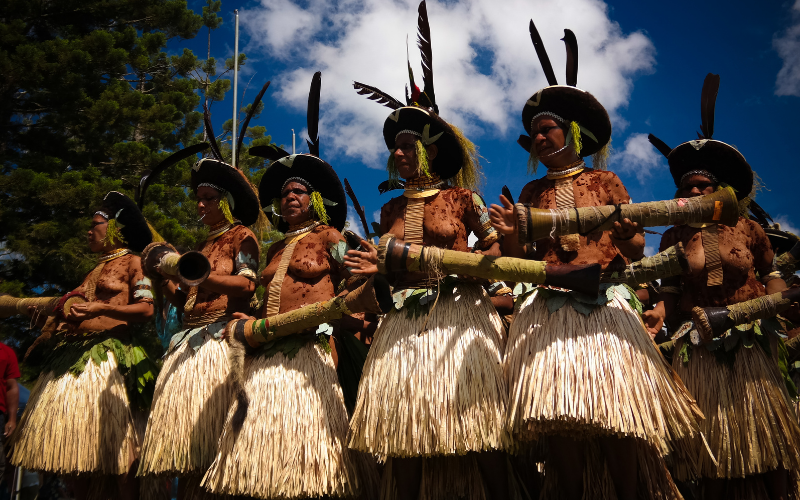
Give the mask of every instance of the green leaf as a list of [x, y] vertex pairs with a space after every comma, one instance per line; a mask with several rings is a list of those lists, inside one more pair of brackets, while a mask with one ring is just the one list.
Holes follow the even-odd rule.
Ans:
[[552, 314], [558, 310], [565, 305], [568, 299], [568, 295], [561, 295], [561, 294], [550, 298], [546, 300], [546, 305], [550, 314]]

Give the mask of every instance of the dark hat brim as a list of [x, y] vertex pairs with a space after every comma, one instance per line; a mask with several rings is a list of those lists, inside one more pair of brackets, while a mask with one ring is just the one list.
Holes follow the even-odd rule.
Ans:
[[134, 201], [122, 193], [115, 191], [111, 191], [104, 198], [100, 210], [108, 215], [112, 219], [116, 219], [117, 223], [121, 226], [121, 233], [126, 243], [128, 248], [136, 252], [141, 252], [146, 246], [152, 242], [152, 234], [148, 225], [137, 205]]
[[[344, 228], [347, 217], [347, 203], [344, 188], [338, 176], [333, 167], [323, 160], [315, 156], [307, 154], [296, 154], [287, 156], [271, 163], [263, 174], [259, 187], [259, 196], [263, 207], [270, 206], [275, 198], [280, 199], [283, 186], [290, 177], [298, 177], [310, 184], [314, 191], [319, 192], [322, 197], [337, 204], [325, 206], [326, 212], [330, 218], [330, 225], [341, 232]], [[288, 231], [288, 225], [282, 218], [278, 224], [278, 229], [283, 232]]]
[[778, 256], [791, 250], [797, 243], [799, 241], [796, 235], [775, 229], [766, 228], [764, 230], [772, 246], [775, 256]]
[[464, 151], [453, 130], [448, 124], [434, 113], [416, 106], [410, 106], [394, 110], [385, 121], [383, 129], [383, 135], [387, 148], [392, 152], [395, 145], [395, 140], [398, 134], [404, 131], [412, 131], [421, 136], [424, 132], [425, 126], [430, 124], [428, 137], [434, 137], [441, 133], [440, 137], [431, 143], [437, 146], [437, 156], [431, 163], [432, 171], [444, 179], [456, 176], [464, 164]]
[[582, 146], [580, 156], [584, 157], [589, 156], [599, 151], [610, 141], [612, 129], [608, 113], [596, 98], [588, 92], [572, 86], [553, 85], [540, 90], [527, 101], [522, 112], [522, 120], [524, 128], [530, 136], [533, 118], [543, 112], [553, 113], [567, 122], [575, 121], [584, 129], [592, 135], [581, 133]]
[[737, 198], [741, 200], [749, 195], [752, 189], [754, 177], [752, 169], [744, 157], [736, 148], [723, 142], [711, 139], [702, 139], [685, 142], [674, 148], [667, 156], [671, 174], [677, 187], [680, 187], [680, 181], [684, 174], [693, 170], [705, 170], [712, 174], [721, 182], [728, 184], [736, 190]]
[[253, 187], [241, 171], [223, 162], [209, 158], [203, 158], [193, 166], [191, 173], [191, 189], [196, 192], [200, 184], [207, 183], [220, 187], [232, 195], [234, 202], [231, 212], [233, 216], [246, 226], [250, 226], [257, 221], [260, 208], [258, 198]]

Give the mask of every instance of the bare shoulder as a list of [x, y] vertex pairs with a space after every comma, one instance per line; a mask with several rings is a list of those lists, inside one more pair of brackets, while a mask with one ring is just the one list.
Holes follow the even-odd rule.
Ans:
[[335, 227], [325, 225], [321, 225], [314, 229], [313, 234], [317, 235], [324, 243], [335, 243], [344, 240], [343, 236]]

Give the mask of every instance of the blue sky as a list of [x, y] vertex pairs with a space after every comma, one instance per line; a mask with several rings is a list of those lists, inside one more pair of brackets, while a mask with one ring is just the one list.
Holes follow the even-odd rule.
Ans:
[[[800, 174], [793, 147], [800, 109], [800, 2], [669, 2], [573, 0], [476, 0], [460, 2], [430, 0], [428, 6], [433, 37], [434, 73], [442, 117], [462, 128], [479, 147], [487, 180], [482, 193], [493, 203], [505, 183], [516, 197], [530, 177], [526, 173], [526, 153], [514, 141], [523, 130], [519, 115], [526, 99], [546, 83], [528, 35], [527, 24], [532, 17], [540, 29], [558, 78], [564, 79], [563, 27], [573, 29], [580, 45], [579, 87], [593, 92], [610, 111], [614, 127], [611, 169], [621, 177], [635, 202], [671, 198], [675, 190], [664, 158], [646, 142], [645, 134], [652, 132], [671, 146], [695, 138], [700, 123], [699, 104], [702, 82], [708, 71], [721, 74], [714, 138], [737, 146], [767, 186], [756, 200], [776, 219], [796, 230], [800, 227], [800, 205], [797, 199]], [[321, 156], [352, 184], [370, 218], [392, 195], [378, 195], [376, 185], [386, 178], [381, 124], [390, 111], [355, 94], [351, 86], [353, 79], [378, 87], [402, 100], [405, 70], [405, 35], [409, 35], [412, 66], [421, 80], [418, 52], [414, 46], [417, 2], [373, 0], [270, 0], [239, 2], [223, 0], [224, 26], [212, 35], [212, 54], [220, 60], [233, 54], [233, 9], [240, 8], [241, 49], [249, 58], [240, 78], [240, 89], [253, 77], [245, 102], [249, 102], [266, 79], [273, 83], [265, 97], [265, 111], [254, 124], [266, 126], [275, 141], [291, 147], [291, 127], [298, 132], [298, 152], [304, 152], [305, 108], [311, 73], [322, 70]], [[213, 107], [215, 125], [231, 117], [231, 95]], [[187, 46], [205, 55], [205, 35], [192, 40], [171, 42], [171, 51]], [[658, 236], [648, 235], [648, 247], [658, 247]], [[189, 5], [199, 12], [204, 2], [192, 1]]]

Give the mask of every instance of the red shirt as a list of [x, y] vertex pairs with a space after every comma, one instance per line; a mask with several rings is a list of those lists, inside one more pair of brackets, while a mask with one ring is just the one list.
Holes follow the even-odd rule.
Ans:
[[0, 410], [3, 414], [7, 414], [6, 397], [6, 381], [10, 379], [17, 379], [21, 377], [16, 354], [12, 349], [3, 343], [0, 343], [0, 376], [3, 378], [0, 381]]

